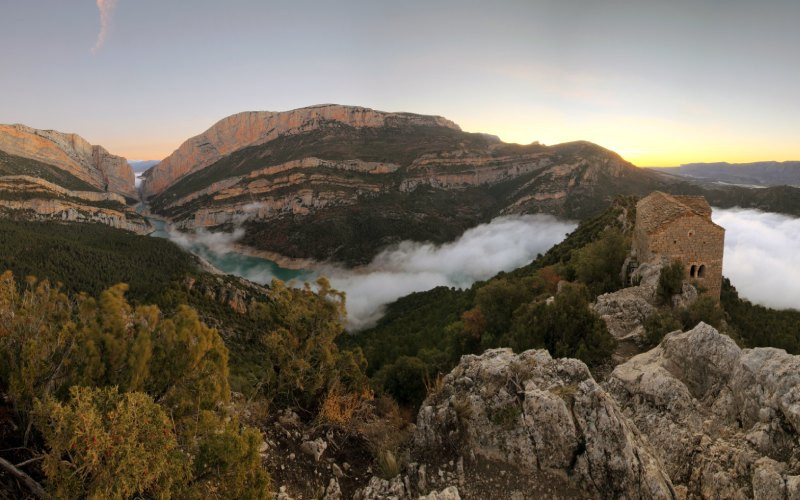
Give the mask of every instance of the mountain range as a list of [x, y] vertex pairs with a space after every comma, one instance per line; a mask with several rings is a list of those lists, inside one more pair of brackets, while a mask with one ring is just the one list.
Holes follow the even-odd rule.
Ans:
[[662, 167], [657, 169], [662, 172], [715, 182], [746, 186], [753, 186], [760, 187], [786, 185], [793, 186], [800, 186], [800, 161], [787, 161], [783, 162], [765, 161], [763, 162], [739, 163], [732, 164], [726, 162], [704, 163], [695, 163], [685, 164], [678, 167]]
[[[378, 111], [362, 107], [327, 104], [280, 112], [243, 112], [222, 119], [200, 135], [190, 138], [161, 162], [132, 162], [142, 178], [140, 191], [151, 212], [169, 220], [180, 229], [222, 231], [243, 227], [242, 247], [265, 256], [340, 262], [353, 266], [367, 263], [384, 247], [403, 240], [449, 242], [469, 228], [501, 215], [543, 212], [581, 221], [602, 211], [616, 195], [644, 195], [654, 190], [706, 196], [716, 207], [742, 206], [800, 215], [800, 189], [780, 185], [757, 190], [651, 169], [638, 168], [613, 152], [586, 141], [550, 145], [505, 143], [493, 135], [463, 132], [458, 125], [443, 117]], [[125, 160], [89, 143], [78, 136], [14, 125], [0, 127], [0, 201], [6, 210], [24, 211], [37, 217], [102, 222], [147, 233], [149, 224], [128, 206], [139, 202], [132, 166]], [[70, 191], [61, 193], [52, 184]]]

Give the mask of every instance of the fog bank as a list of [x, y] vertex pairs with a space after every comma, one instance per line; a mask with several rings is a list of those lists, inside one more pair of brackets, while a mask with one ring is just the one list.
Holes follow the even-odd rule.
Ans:
[[[312, 281], [318, 276], [327, 276], [333, 287], [347, 293], [348, 329], [357, 330], [371, 326], [382, 316], [384, 306], [405, 295], [441, 286], [465, 288], [478, 281], [487, 279], [501, 271], [509, 271], [527, 264], [560, 241], [576, 227], [575, 223], [559, 220], [548, 214], [500, 217], [468, 230], [455, 241], [441, 245], [407, 241], [391, 246], [378, 255], [366, 266], [353, 270], [337, 266], [324, 266], [297, 277]], [[201, 230], [191, 234], [169, 230], [169, 238], [180, 246], [201, 256], [223, 271], [263, 284], [270, 282], [273, 277], [297, 276], [298, 273], [278, 268], [274, 263], [236, 253], [232, 246], [245, 232], [239, 228], [231, 233], [212, 233]]]
[[729, 278], [742, 297], [756, 303], [775, 308], [791, 308], [800, 309], [800, 261], [796, 260], [800, 251], [800, 219], [780, 214], [748, 209], [725, 209], [713, 208], [713, 221], [726, 229], [723, 263], [723, 275]]
[[384, 306], [405, 295], [441, 286], [464, 288], [477, 281], [488, 279], [501, 271], [509, 271], [529, 263], [540, 253], [544, 253], [576, 227], [574, 223], [562, 221], [548, 215], [533, 215], [501, 217], [467, 231], [454, 242], [441, 245], [405, 241], [387, 249], [374, 258], [370, 264], [358, 272], [335, 268], [323, 269], [321, 273], [328, 276], [333, 286], [347, 293], [347, 306], [350, 328], [356, 330], [371, 326], [382, 316]]

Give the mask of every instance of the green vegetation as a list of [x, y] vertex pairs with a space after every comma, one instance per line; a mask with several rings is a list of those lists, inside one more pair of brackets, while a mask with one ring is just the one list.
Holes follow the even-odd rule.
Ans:
[[737, 291], [726, 277], [722, 284], [721, 305], [725, 312], [726, 320], [734, 332], [736, 338], [746, 347], [760, 347], [765, 346], [781, 348], [792, 354], [800, 354], [800, 310], [777, 310], [754, 304], [747, 300], [740, 298]]
[[662, 310], [654, 314], [645, 320], [644, 324], [645, 332], [645, 341], [649, 347], [653, 347], [659, 344], [666, 334], [678, 330], [682, 330], [683, 326], [679, 320], [675, 316], [674, 312], [670, 310]]
[[631, 242], [630, 237], [623, 234], [619, 228], [613, 227], [603, 231], [598, 239], [582, 247], [575, 252], [572, 259], [572, 264], [577, 280], [588, 285], [593, 296], [614, 291], [620, 288], [622, 282], [620, 274], [625, 260], [630, 252]]
[[238, 424], [229, 411], [228, 352], [218, 332], [203, 325], [194, 311], [184, 305], [171, 317], [164, 317], [156, 306], [131, 306], [124, 297], [125, 285], [118, 285], [103, 292], [98, 300], [82, 295], [73, 299], [46, 281], [37, 283], [31, 278], [22, 292], [8, 271], [0, 277], [0, 386], [5, 388], [25, 430], [22, 447], [40, 448], [44, 459], [41, 468], [47, 490], [57, 497], [76, 498], [204, 496], [213, 491], [226, 491], [237, 497], [266, 498], [269, 493], [269, 478], [259, 464], [258, 447], [261, 440], [259, 432]]
[[[45, 488], [56, 497], [118, 498], [135, 496], [174, 497], [267, 498], [270, 482], [260, 459], [261, 432], [242, 423], [237, 407], [231, 403], [231, 382], [256, 404], [292, 408], [309, 420], [337, 416], [333, 421], [340, 426], [342, 401], [350, 413], [373, 396], [366, 391], [365, 362], [358, 350], [341, 352], [334, 341], [343, 334], [344, 298], [321, 279], [317, 290], [288, 288], [276, 280], [261, 301], [255, 299], [247, 313], [229, 313], [249, 326], [250, 336], [240, 336], [234, 328], [225, 342], [217, 330], [207, 327], [193, 308], [180, 304], [167, 314], [154, 305], [131, 305], [124, 296], [128, 287], [121, 283], [104, 290], [97, 300], [85, 294], [70, 295], [48, 282], [29, 277], [20, 285], [9, 271], [0, 277], [0, 391], [14, 407], [19, 423], [18, 448], [41, 457], [40, 473]], [[213, 309], [209, 316], [220, 317]]]
[[343, 322], [345, 312], [343, 294], [331, 289], [325, 278], [318, 280], [318, 289], [315, 293], [307, 286], [301, 289], [285, 287], [279, 280], [273, 282], [269, 303], [258, 304], [251, 314], [258, 322], [260, 333], [255, 342], [249, 343], [249, 371], [243, 374], [272, 401], [280, 403], [292, 403], [309, 412], [315, 412], [326, 394], [332, 389], [346, 393], [359, 391], [367, 385], [364, 375], [365, 362], [360, 350], [341, 352], [334, 341], [344, 333]]
[[590, 295], [586, 287], [582, 285], [567, 285], [556, 296], [551, 305], [543, 301], [527, 304], [514, 314], [514, 322], [507, 342], [500, 343], [512, 346], [517, 353], [532, 348], [546, 348], [553, 356], [577, 358], [591, 366], [596, 366], [608, 361], [617, 343], [609, 333], [603, 320], [589, 309]]
[[678, 261], [674, 261], [662, 268], [660, 274], [656, 292], [657, 299], [663, 305], [670, 305], [672, 296], [681, 293], [684, 279], [685, 279], [685, 272], [682, 264]]
[[93, 296], [116, 283], [123, 282], [129, 284], [129, 294], [135, 301], [152, 302], [162, 306], [166, 304], [171, 285], [177, 282], [194, 269], [194, 258], [169, 241], [136, 235], [127, 231], [114, 229], [100, 224], [92, 224], [48, 222], [29, 222], [0, 219], [0, 270], [10, 270], [21, 280], [30, 274], [55, 282], [63, 283], [65, 291], [72, 293], [85, 292]]

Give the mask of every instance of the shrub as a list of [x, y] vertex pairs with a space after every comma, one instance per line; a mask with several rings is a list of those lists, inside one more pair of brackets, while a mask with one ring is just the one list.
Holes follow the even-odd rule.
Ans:
[[390, 479], [398, 475], [401, 470], [401, 465], [396, 458], [394, 454], [391, 450], [382, 450], [378, 455], [378, 467], [379, 475], [385, 479]]
[[715, 299], [708, 296], [701, 296], [686, 308], [681, 311], [680, 318], [684, 329], [691, 329], [702, 321], [716, 328], [721, 328], [724, 317], [724, 313]]
[[263, 499], [270, 498], [270, 477], [262, 467], [259, 448], [263, 441], [261, 433], [253, 428], [240, 426], [235, 421], [223, 422], [218, 415], [211, 412], [203, 412], [198, 420], [197, 440], [198, 444], [194, 464], [194, 477], [198, 478], [192, 486], [196, 497]]
[[505, 345], [510, 345], [517, 352], [533, 348], [545, 348], [555, 357], [576, 357], [591, 366], [605, 362], [609, 359], [616, 345], [615, 340], [608, 331], [604, 321], [589, 308], [589, 292], [584, 285], [569, 285], [558, 294], [551, 305], [543, 301], [534, 302], [522, 308], [515, 316], [511, 333]]
[[394, 363], [384, 366], [376, 376], [386, 392], [396, 399], [400, 404], [409, 406], [418, 405], [424, 398], [426, 394], [425, 380], [429, 375], [425, 363], [417, 357], [401, 356]]
[[683, 265], [678, 261], [674, 261], [662, 268], [657, 287], [657, 298], [661, 304], [671, 305], [671, 299], [673, 295], [681, 293], [685, 274]]
[[645, 333], [645, 340], [648, 346], [654, 346], [660, 343], [664, 336], [668, 333], [681, 329], [681, 324], [675, 316], [669, 312], [659, 312], [646, 319], [644, 323]]
[[595, 296], [620, 289], [623, 285], [620, 276], [624, 262], [630, 250], [630, 238], [625, 236], [620, 229], [614, 227], [605, 229], [599, 238], [577, 250], [573, 253], [571, 264], [575, 271], [575, 275], [577, 279], [588, 286], [591, 293]]
[[329, 391], [322, 403], [318, 414], [318, 418], [321, 423], [331, 425], [348, 428], [357, 410], [367, 401], [373, 400], [374, 396], [371, 390], [366, 388], [359, 392], [353, 392], [342, 395], [336, 387], [332, 387]]
[[20, 295], [9, 272], [0, 277], [0, 386], [8, 387], [8, 395], [26, 423], [25, 442], [32, 424], [42, 434], [47, 451], [43, 465], [48, 487], [58, 497], [168, 497], [175, 486], [199, 496], [223, 491], [225, 497], [266, 498], [270, 479], [262, 468], [258, 451], [262, 438], [257, 431], [229, 422], [228, 352], [217, 331], [204, 326], [193, 309], [182, 305], [171, 317], [163, 318], [156, 306], [131, 307], [123, 296], [127, 286], [119, 284], [103, 292], [97, 301], [82, 295], [74, 302], [46, 281], [28, 280], [28, 289]]
[[184, 487], [188, 477], [188, 457], [180, 451], [170, 420], [164, 410], [147, 395], [140, 393], [119, 393], [116, 388], [97, 389], [82, 387], [73, 387], [67, 402], [63, 404], [51, 399], [35, 407], [37, 426], [43, 434], [47, 450], [42, 467], [47, 479], [48, 490], [59, 498], [128, 498], [140, 496], [165, 498]]
[[295, 403], [310, 411], [315, 411], [330, 388], [336, 386], [346, 391], [359, 390], [367, 386], [364, 371], [366, 363], [360, 350], [341, 352], [334, 341], [344, 333], [345, 299], [344, 294], [331, 289], [328, 281], [323, 278], [318, 281], [318, 291], [314, 293], [308, 285], [302, 289], [289, 288], [279, 281], [273, 281], [271, 293], [273, 311], [278, 311], [267, 323], [268, 330], [263, 333], [260, 343], [251, 348], [257, 352], [256, 359], [260, 366], [262, 381], [261, 385], [269, 399], [282, 403]]

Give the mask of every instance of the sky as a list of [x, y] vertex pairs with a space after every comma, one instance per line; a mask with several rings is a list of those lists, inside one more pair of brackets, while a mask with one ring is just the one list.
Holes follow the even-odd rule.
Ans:
[[405, 111], [446, 116], [468, 131], [492, 133], [509, 142], [551, 144], [579, 139], [596, 142], [640, 166], [667, 166], [702, 161], [800, 160], [797, 118], [800, 114], [800, 0], [499, 0], [309, 1], [225, 0], [2, 0], [0, 7], [0, 123], [24, 123], [34, 127], [73, 132], [130, 159], [161, 159], [224, 116], [247, 110], [281, 111], [321, 103], [360, 105], [386, 111]]

